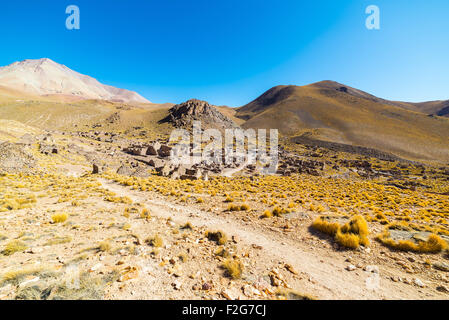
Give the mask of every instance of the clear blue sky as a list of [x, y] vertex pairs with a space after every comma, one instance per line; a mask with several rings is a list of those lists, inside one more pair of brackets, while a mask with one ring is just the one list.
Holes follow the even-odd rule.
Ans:
[[[290, 0], [112, 0], [105, 1], [83, 0], [24, 0], [0, 2], [0, 65], [6, 65], [18, 60], [48, 57], [79, 72], [93, 76], [103, 83], [135, 90], [153, 102], [180, 102], [195, 97], [219, 105], [239, 106], [249, 102], [271, 87], [280, 84], [303, 85], [322, 80], [334, 80], [369, 92], [386, 99], [416, 101], [449, 99], [449, 0], [386, 0], [354, 1], [318, 0], [312, 1]], [[365, 8], [372, 3], [379, 6], [381, 14], [381, 30], [366, 30], [365, 25]], [[79, 5], [81, 13], [81, 29], [69, 31], [65, 27], [65, 8], [71, 4]]]

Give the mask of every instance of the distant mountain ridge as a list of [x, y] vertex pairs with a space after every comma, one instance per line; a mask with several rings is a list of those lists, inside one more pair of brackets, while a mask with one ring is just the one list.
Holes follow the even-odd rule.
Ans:
[[51, 60], [47, 58], [33, 60], [24, 60], [19, 62], [15, 62], [5, 67], [0, 67], [0, 86], [19, 91], [28, 94], [43, 96], [53, 95], [70, 96], [81, 99], [96, 99], [130, 103], [151, 103], [135, 92], [102, 84], [95, 79], [89, 76], [81, 74]]
[[408, 159], [423, 160], [438, 160], [447, 161], [449, 157], [449, 146], [447, 142], [449, 135], [449, 119], [445, 117], [436, 117], [436, 115], [445, 115], [444, 102], [433, 102], [418, 104], [385, 100], [349, 86], [332, 81], [323, 81], [304, 86], [285, 85], [273, 87], [248, 104], [237, 109], [234, 116], [245, 121], [241, 127], [246, 128], [278, 129], [281, 134], [294, 139], [295, 137], [355, 146], [367, 147], [391, 153]]

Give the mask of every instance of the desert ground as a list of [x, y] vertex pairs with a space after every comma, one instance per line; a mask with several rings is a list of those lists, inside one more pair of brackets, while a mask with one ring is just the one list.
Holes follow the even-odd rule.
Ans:
[[[178, 105], [115, 101], [99, 99], [116, 92], [98, 85], [87, 93], [100, 97], [69, 97], [65, 91], [59, 94], [18, 92], [19, 88], [0, 87], [0, 299], [360, 299], [449, 299], [449, 163], [448, 155], [449, 117], [441, 112], [444, 103], [411, 104], [385, 101], [331, 81], [304, 87], [277, 87], [242, 108], [215, 107], [196, 99]], [[168, 158], [173, 146], [168, 137], [174, 128], [190, 129], [193, 120], [202, 120], [204, 125], [219, 128], [279, 128], [278, 165], [275, 174], [262, 174], [258, 165], [219, 165], [203, 163], [192, 165], [173, 165]], [[38, 66], [50, 64], [53, 76], [62, 68], [42, 60]], [[84, 82], [70, 82], [84, 90]], [[138, 95], [120, 91], [136, 100]]]

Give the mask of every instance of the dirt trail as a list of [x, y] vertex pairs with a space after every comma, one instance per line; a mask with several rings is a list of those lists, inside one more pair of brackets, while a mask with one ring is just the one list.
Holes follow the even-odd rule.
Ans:
[[254, 224], [247, 224], [233, 219], [229, 216], [219, 216], [211, 212], [202, 211], [186, 206], [179, 205], [160, 199], [149, 199], [149, 194], [126, 187], [105, 179], [99, 179], [103, 187], [121, 196], [129, 196], [133, 201], [143, 203], [154, 215], [166, 218], [171, 217], [174, 222], [181, 223], [190, 222], [197, 226], [203, 226], [213, 229], [219, 229], [232, 236], [238, 236], [242, 244], [250, 246], [254, 244], [262, 247], [262, 252], [263, 259], [281, 261], [291, 264], [304, 277], [308, 279], [306, 291], [316, 293], [319, 299], [421, 299], [438, 298], [438, 294], [426, 288], [422, 289], [409, 285], [393, 282], [388, 278], [393, 275], [403, 276], [397, 270], [386, 266], [380, 266], [380, 285], [377, 290], [368, 290], [365, 279], [374, 275], [361, 270], [351, 272], [344, 269], [350, 264], [344, 261], [344, 256], [326, 248], [318, 248], [298, 242], [293, 242], [281, 234], [269, 233]]

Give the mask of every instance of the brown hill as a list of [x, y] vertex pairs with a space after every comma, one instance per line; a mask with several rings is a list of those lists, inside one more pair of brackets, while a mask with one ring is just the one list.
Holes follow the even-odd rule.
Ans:
[[434, 160], [447, 162], [449, 158], [449, 147], [447, 142], [449, 135], [449, 119], [438, 117], [430, 117], [423, 113], [412, 110], [414, 106], [407, 103], [390, 101], [379, 98], [362, 91], [331, 81], [324, 81], [306, 86], [278, 86], [269, 90], [251, 103], [237, 109], [236, 117], [247, 120], [242, 126], [246, 128], [272, 128], [279, 129], [280, 133], [289, 136], [303, 136], [312, 139], [373, 148], [391, 153], [414, 160]]

